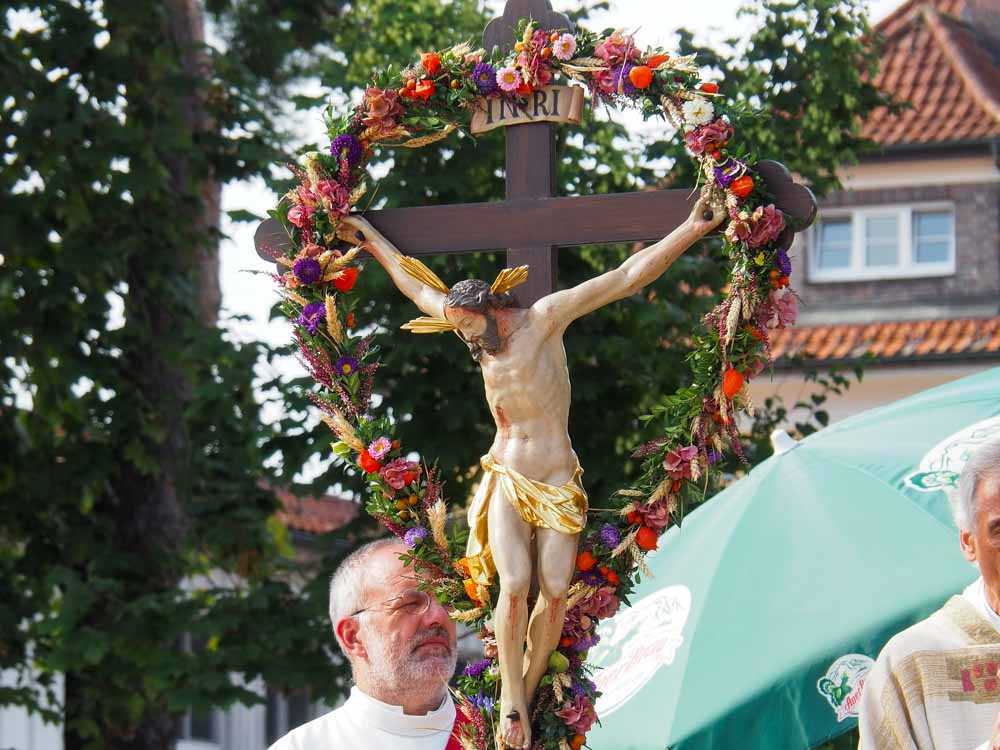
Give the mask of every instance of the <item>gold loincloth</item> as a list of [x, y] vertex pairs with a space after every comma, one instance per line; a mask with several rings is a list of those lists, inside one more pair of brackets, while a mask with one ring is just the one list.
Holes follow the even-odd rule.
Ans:
[[485, 473], [467, 514], [470, 531], [465, 560], [471, 577], [478, 586], [488, 587], [496, 572], [488, 536], [488, 520], [489, 500], [498, 488], [524, 521], [533, 527], [551, 529], [570, 535], [580, 534], [585, 525], [588, 506], [587, 496], [580, 480], [583, 471], [579, 464], [570, 480], [560, 487], [529, 479], [517, 472], [495, 461], [488, 453], [480, 461]]

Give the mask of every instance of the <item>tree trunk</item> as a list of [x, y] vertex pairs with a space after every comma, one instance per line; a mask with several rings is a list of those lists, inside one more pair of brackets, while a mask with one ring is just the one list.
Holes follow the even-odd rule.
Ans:
[[[199, 0], [164, 0], [164, 7], [167, 13], [170, 33], [184, 70], [191, 79], [201, 82], [199, 87], [192, 87], [190, 94], [182, 104], [187, 122], [196, 144], [201, 136], [213, 132], [216, 125], [205, 104], [207, 91], [211, 83], [211, 62], [205, 46], [204, 18]], [[197, 191], [202, 201], [202, 208], [193, 228], [196, 236], [201, 239], [196, 248], [199, 275], [200, 307], [203, 324], [215, 326], [222, 298], [219, 276], [219, 252], [221, 200], [221, 186], [215, 178], [213, 166], [206, 163], [207, 171], [198, 177]], [[171, 167], [175, 183], [187, 190], [193, 175], [189, 164], [177, 163]]]

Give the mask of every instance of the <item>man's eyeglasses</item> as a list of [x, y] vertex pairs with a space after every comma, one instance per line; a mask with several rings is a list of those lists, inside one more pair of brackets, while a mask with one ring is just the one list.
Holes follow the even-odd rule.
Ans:
[[348, 615], [353, 617], [367, 611], [380, 610], [392, 614], [398, 613], [407, 615], [418, 616], [424, 614], [429, 608], [433, 598], [426, 592], [414, 589], [405, 592], [380, 603], [367, 607], [362, 608]]

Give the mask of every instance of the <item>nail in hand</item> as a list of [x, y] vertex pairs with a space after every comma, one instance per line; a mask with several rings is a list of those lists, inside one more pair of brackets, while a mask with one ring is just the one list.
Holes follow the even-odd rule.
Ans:
[[361, 243], [365, 241], [365, 237], [363, 233], [360, 230], [355, 232], [355, 236], [358, 242]]
[[714, 219], [714, 214], [712, 209], [706, 209], [702, 215], [704, 221], [709, 222]]

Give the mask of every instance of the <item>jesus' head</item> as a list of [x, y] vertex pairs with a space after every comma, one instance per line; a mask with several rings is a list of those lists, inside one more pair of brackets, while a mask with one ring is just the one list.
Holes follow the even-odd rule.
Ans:
[[468, 345], [474, 359], [480, 361], [483, 351], [493, 356], [500, 350], [501, 344], [495, 311], [513, 304], [509, 294], [496, 295], [492, 293], [490, 285], [482, 280], [470, 279], [455, 284], [450, 290], [445, 301], [444, 313], [446, 318], [455, 325], [460, 336]]

